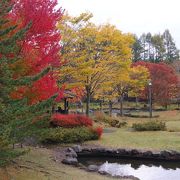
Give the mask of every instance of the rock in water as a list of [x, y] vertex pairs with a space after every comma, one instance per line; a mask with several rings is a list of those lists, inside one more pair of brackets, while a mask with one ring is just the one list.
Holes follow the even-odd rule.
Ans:
[[88, 171], [95, 172], [99, 170], [99, 167], [96, 165], [89, 165], [87, 169]]

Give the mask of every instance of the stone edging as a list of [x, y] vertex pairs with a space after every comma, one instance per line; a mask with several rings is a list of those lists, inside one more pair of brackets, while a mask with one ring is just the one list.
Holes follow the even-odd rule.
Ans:
[[139, 159], [147, 159], [156, 160], [173, 161], [180, 161], [180, 152], [174, 151], [168, 151], [166, 150], [157, 152], [149, 151], [143, 151], [135, 149], [120, 149], [100, 148], [82, 148], [82, 147], [77, 145], [71, 148], [76, 152], [78, 156], [85, 157], [111, 157], [120, 158], [125, 157]]
[[[84, 149], [87, 150], [84, 148], [80, 147], [82, 146], [76, 145], [71, 148], [67, 148], [66, 153], [66, 158], [62, 160], [62, 163], [67, 165], [71, 165], [81, 168], [79, 169], [83, 169], [89, 172], [97, 172], [102, 175], [105, 175], [110, 177], [111, 175], [106, 172], [99, 170], [99, 167], [96, 165], [90, 165], [87, 167], [84, 166], [79, 163], [77, 157], [82, 155], [80, 155], [83, 151], [84, 153]], [[113, 176], [114, 178], [123, 179], [140, 180], [140, 179], [133, 176]]]
[[[162, 151], [158, 152], [148, 151], [142, 151], [134, 149], [120, 149], [100, 148], [94, 148], [81, 147], [80, 145], [76, 145], [71, 148], [67, 148], [66, 153], [66, 158], [62, 160], [62, 163], [70, 165], [73, 165], [86, 170], [90, 172], [97, 172], [104, 175], [110, 175], [105, 172], [103, 172], [99, 171], [99, 167], [95, 165], [90, 165], [87, 167], [82, 166], [78, 161], [78, 156], [83, 157], [108, 157], [123, 158], [142, 159], [171, 161], [180, 161], [180, 153], [176, 151]], [[115, 178], [121, 178], [128, 179], [137, 180], [139, 179], [133, 176], [121, 176], [123, 177], [118, 176]]]

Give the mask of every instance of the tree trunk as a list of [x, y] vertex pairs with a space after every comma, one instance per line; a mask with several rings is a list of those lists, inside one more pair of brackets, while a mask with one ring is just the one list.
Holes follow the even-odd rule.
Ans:
[[138, 97], [136, 97], [136, 110], [138, 107]]
[[86, 98], [86, 115], [89, 116], [89, 112], [90, 106], [89, 108], [90, 104], [90, 91], [89, 86], [86, 86], [86, 95], [87, 93]]
[[123, 116], [123, 95], [121, 95], [120, 98], [120, 116]]
[[100, 105], [99, 103], [100, 107], [100, 111], [102, 112], [102, 101], [100, 99]]
[[51, 109], [50, 114], [51, 114], [55, 113], [55, 109], [54, 104]]
[[166, 104], [165, 103], [164, 107], [167, 111], [168, 108], [168, 105]]
[[113, 101], [109, 100], [109, 115], [111, 118], [112, 114], [112, 102]]
[[84, 104], [82, 104], [82, 113], [84, 113]]
[[64, 98], [64, 111], [66, 114], [67, 104], [67, 100], [68, 99]]

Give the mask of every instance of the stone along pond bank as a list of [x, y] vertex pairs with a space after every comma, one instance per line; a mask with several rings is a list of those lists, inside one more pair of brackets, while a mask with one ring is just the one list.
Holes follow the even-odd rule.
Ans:
[[[70, 165], [73, 165], [91, 172], [97, 172], [104, 175], [111, 175], [110, 173], [106, 172], [101, 168], [97, 165], [93, 164], [89, 164], [88, 166], [84, 166], [79, 159], [84, 158], [89, 158], [87, 159], [96, 158], [107, 158], [122, 159], [120, 158], [126, 159], [149, 160], [154, 161], [175, 162], [180, 162], [180, 153], [176, 151], [161, 151], [157, 152], [149, 151], [142, 151], [134, 149], [112, 149], [108, 148], [92, 147], [84, 147], [77, 145], [66, 149], [66, 158], [62, 160], [62, 163]], [[137, 180], [139, 179], [135, 177], [130, 175], [131, 176], [126, 176], [114, 175], [114, 177], [126, 179], [132, 179]]]

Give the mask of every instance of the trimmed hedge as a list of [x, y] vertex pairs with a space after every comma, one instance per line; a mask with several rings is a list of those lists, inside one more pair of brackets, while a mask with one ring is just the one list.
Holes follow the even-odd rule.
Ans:
[[66, 128], [79, 127], [84, 126], [89, 127], [87, 126], [92, 126], [93, 122], [89, 117], [82, 115], [73, 114], [65, 115], [57, 113], [55, 114], [53, 114], [51, 118], [50, 124], [56, 127], [62, 127]]
[[136, 123], [132, 125], [132, 128], [136, 130], [137, 131], [162, 131], [166, 130], [166, 126], [164, 122], [156, 121], [148, 121], [150, 122], [142, 123]]
[[83, 142], [89, 140], [95, 140], [99, 139], [102, 133], [102, 128], [92, 128], [84, 127], [70, 128], [66, 128], [58, 127], [56, 128], [51, 128], [43, 135], [42, 140], [43, 142], [60, 143], [66, 143]]

